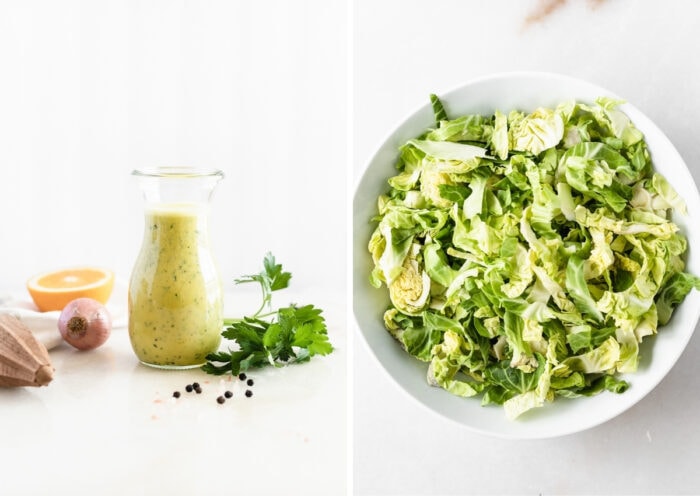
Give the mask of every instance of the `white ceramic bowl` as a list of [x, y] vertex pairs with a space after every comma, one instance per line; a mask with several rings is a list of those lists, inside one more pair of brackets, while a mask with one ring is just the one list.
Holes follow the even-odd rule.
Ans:
[[[676, 311], [670, 323], [641, 345], [639, 371], [624, 378], [632, 385], [624, 394], [602, 393], [594, 397], [569, 400], [560, 398], [515, 421], [507, 420], [502, 408], [497, 406], [481, 407], [480, 399], [456, 397], [439, 388], [429, 386], [426, 381], [427, 365], [408, 355], [383, 327], [382, 315], [388, 304], [387, 288], [376, 289], [369, 285], [368, 277], [373, 265], [366, 247], [374, 225], [370, 220], [376, 213], [376, 198], [387, 190], [387, 179], [396, 173], [394, 168], [398, 147], [433, 125], [433, 114], [426, 94], [426, 103], [397, 126], [374, 154], [356, 188], [353, 210], [353, 306], [355, 318], [364, 341], [381, 366], [399, 387], [425, 407], [474, 431], [499, 437], [529, 439], [554, 437], [572, 433], [596, 426], [620, 414], [638, 402], [658, 384], [674, 365], [689, 341], [700, 317], [700, 292], [692, 291]], [[605, 89], [584, 81], [555, 74], [526, 72], [499, 74], [472, 81], [440, 96], [450, 117], [471, 113], [492, 114], [497, 109], [506, 113], [511, 110], [531, 111], [540, 106], [552, 107], [563, 101], [574, 99], [591, 103], [598, 96], [618, 97]], [[675, 216], [674, 220], [688, 239], [689, 251], [686, 270], [700, 275], [700, 198], [692, 177], [680, 155], [668, 139], [650, 120], [631, 104], [625, 104], [620, 107], [644, 134], [656, 170], [665, 176], [687, 203], [688, 217]]]

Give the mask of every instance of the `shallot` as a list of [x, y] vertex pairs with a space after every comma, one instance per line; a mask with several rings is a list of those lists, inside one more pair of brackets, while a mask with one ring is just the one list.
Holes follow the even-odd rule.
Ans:
[[101, 346], [110, 336], [112, 324], [111, 315], [105, 306], [96, 300], [89, 298], [77, 298], [66, 305], [59, 316], [58, 325], [61, 335], [67, 343], [80, 350], [90, 350]]

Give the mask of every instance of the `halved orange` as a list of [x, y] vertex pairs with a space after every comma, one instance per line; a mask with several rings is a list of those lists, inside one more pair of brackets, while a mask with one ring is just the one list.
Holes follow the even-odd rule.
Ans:
[[105, 304], [111, 295], [114, 283], [114, 272], [98, 267], [76, 267], [61, 270], [42, 273], [34, 276], [27, 283], [27, 288], [34, 302], [40, 311], [62, 310], [66, 305], [76, 298], [83, 297], [91, 298]]

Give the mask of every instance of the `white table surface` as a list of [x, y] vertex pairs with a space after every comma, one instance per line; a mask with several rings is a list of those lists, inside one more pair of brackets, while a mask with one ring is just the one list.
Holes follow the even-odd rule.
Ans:
[[[200, 370], [164, 371], [140, 364], [131, 348], [126, 327], [114, 328], [108, 342], [93, 351], [78, 351], [63, 342], [49, 352], [55, 370], [53, 382], [43, 388], [0, 388], [0, 407], [3, 423], [0, 456], [1, 494], [9, 496], [51, 494], [103, 495], [306, 494], [315, 495], [346, 494], [346, 360], [345, 305], [341, 294], [319, 295], [316, 291], [290, 288], [273, 294], [273, 305], [313, 303], [324, 311], [334, 352], [324, 357], [314, 357], [310, 362], [278, 369], [257, 369], [246, 373], [254, 382], [253, 387], [229, 376], [208, 375]], [[225, 313], [230, 316], [250, 314], [260, 301], [257, 288], [230, 290], [225, 301]], [[109, 308], [120, 310], [125, 297], [123, 289], [112, 296]], [[186, 393], [185, 386], [194, 382], [201, 384], [202, 394]], [[219, 405], [216, 398], [229, 389], [234, 397]], [[250, 398], [243, 396], [248, 388], [254, 393]], [[177, 400], [171, 395], [177, 390], [182, 394]]]
[[[700, 152], [695, 121], [700, 113], [700, 69], [694, 49], [700, 45], [700, 3], [689, 0], [654, 1], [610, 0], [600, 2], [568, 1], [540, 22], [524, 22], [540, 5], [536, 0], [442, 0], [431, 2], [412, 0], [358, 0], [355, 9], [354, 175], [356, 182], [368, 161], [385, 136], [404, 118], [426, 102], [429, 94], [447, 91], [472, 78], [503, 71], [536, 70], [562, 73], [591, 81], [625, 97], [659, 125], [675, 145], [690, 168], [696, 183], [700, 184]], [[700, 412], [698, 389], [700, 338], [697, 331], [674, 368], [654, 391], [624, 414], [594, 429], [556, 439], [537, 441], [509, 441], [482, 436], [432, 414], [396, 388], [354, 332], [353, 460], [355, 493], [363, 495], [542, 494], [700, 494], [700, 429], [696, 428]]]

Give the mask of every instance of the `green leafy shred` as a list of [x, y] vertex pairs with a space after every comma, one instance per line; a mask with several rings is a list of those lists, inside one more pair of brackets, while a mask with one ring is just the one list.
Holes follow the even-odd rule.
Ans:
[[[257, 274], [244, 276], [235, 280], [236, 284], [255, 282], [260, 285], [262, 293], [262, 306], [251, 316], [247, 316], [241, 319], [226, 319], [222, 336], [236, 342], [238, 349], [209, 354], [206, 358], [207, 362], [202, 368], [205, 372], [216, 375], [229, 373], [236, 375], [243, 371], [268, 365], [279, 367], [308, 361], [315, 355], [327, 355], [333, 351], [333, 347], [329, 341], [324, 317], [321, 310], [312, 305], [298, 306], [294, 304], [271, 311], [272, 292], [288, 287], [291, 277], [291, 273], [283, 271], [282, 264], [277, 264], [273, 254], [267, 253], [264, 259], [262, 271]], [[261, 313], [267, 309], [268, 313]]]
[[436, 123], [439, 126], [441, 120], [447, 120], [447, 115], [441, 101], [437, 95], [431, 94], [430, 98]]
[[461, 397], [480, 396], [483, 404], [502, 404], [509, 419], [550, 402], [557, 396], [571, 398], [607, 392], [623, 393], [630, 385], [620, 376], [637, 370], [640, 342], [670, 320], [673, 311], [693, 288], [700, 290], [700, 278], [685, 272], [686, 240], [671, 219], [671, 213], [686, 214], [686, 205], [665, 178], [654, 172], [644, 136], [618, 107], [622, 102], [602, 97], [593, 104], [569, 102], [527, 114], [517, 110], [490, 116], [466, 115], [449, 119], [438, 96], [430, 95], [436, 126], [401, 146], [396, 175], [388, 180], [390, 190], [378, 199], [377, 226], [367, 245], [375, 264], [369, 280], [376, 287], [387, 286], [390, 302], [383, 324], [409, 354], [428, 364], [428, 382]]

